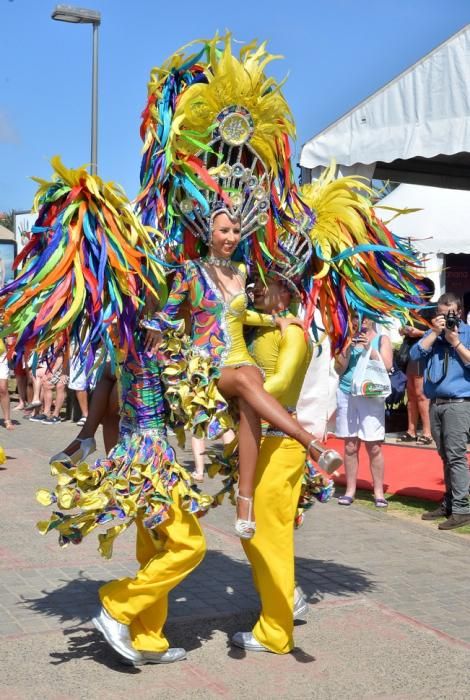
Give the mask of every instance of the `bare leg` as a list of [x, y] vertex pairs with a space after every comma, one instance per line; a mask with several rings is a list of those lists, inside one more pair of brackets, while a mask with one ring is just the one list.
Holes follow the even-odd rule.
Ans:
[[201, 481], [203, 480], [204, 476], [205, 456], [204, 458], [205, 446], [205, 442], [204, 438], [198, 438], [192, 435], [191, 443], [195, 466], [195, 470], [193, 476], [196, 480]]
[[353, 498], [355, 497], [359, 458], [360, 439], [356, 437], [351, 438], [345, 438], [344, 457], [344, 464], [347, 482], [345, 496]]
[[222, 369], [218, 385], [220, 390], [225, 397], [230, 398], [236, 397], [245, 401], [257, 414], [260, 418], [267, 421], [274, 427], [300, 442], [304, 447], [308, 448], [314, 436], [304, 429], [275, 398], [264, 390], [262, 376], [256, 367], [243, 366], [237, 369], [228, 367]]
[[105, 416], [113, 387], [116, 380], [106, 369], [105, 372], [97, 384], [93, 394], [92, 401], [90, 402], [88, 415], [84, 425], [78, 434], [76, 439], [65, 448], [64, 452], [67, 454], [73, 454], [79, 447], [79, 439], [81, 440], [94, 437], [99, 426]]
[[8, 389], [8, 379], [0, 379], [0, 405], [2, 410], [5, 426], [7, 430], [13, 430], [14, 428], [11, 420], [10, 411], [10, 399]]
[[66, 385], [62, 381], [58, 381], [60, 382], [56, 386], [56, 397], [54, 409], [53, 416], [60, 417], [60, 412], [64, 404], [66, 395]]
[[233, 430], [229, 428], [222, 436], [222, 441], [224, 445], [230, 445], [233, 441], [235, 438], [235, 434]]
[[[219, 389], [226, 398], [238, 398], [240, 410], [239, 459], [239, 495], [249, 499], [253, 497], [255, 473], [260, 441], [260, 418], [266, 420], [274, 427], [300, 442], [314, 459], [318, 460], [322, 452], [322, 446], [314, 447], [312, 443], [316, 438], [307, 431], [280, 405], [278, 401], [264, 390], [262, 376], [257, 368], [245, 366], [237, 369], [226, 367], [222, 369], [220, 378], [218, 383]], [[245, 520], [249, 520], [248, 511], [251, 504], [243, 499], [238, 502], [237, 515]], [[338, 454], [337, 459], [334, 466], [338, 466], [342, 463]]]
[[88, 415], [88, 394], [86, 390], [75, 390], [75, 394], [79, 405], [82, 416], [85, 420]]
[[42, 380], [44, 372], [38, 369], [36, 375], [37, 376], [32, 375], [33, 393], [32, 399], [31, 403], [40, 403], [41, 399], [41, 392]]
[[17, 390], [19, 398], [19, 402], [14, 410], [23, 410], [28, 401], [27, 400], [27, 386], [28, 382], [26, 374], [15, 374], [16, 378]]
[[119, 422], [120, 418], [119, 413], [118, 385], [115, 380], [111, 391], [105, 413], [102, 420], [103, 432], [103, 437], [106, 453], [107, 453], [117, 444], [119, 437]]
[[412, 436], [416, 436], [417, 432], [418, 408], [414, 382], [415, 376], [413, 375], [408, 375], [407, 380], [407, 396], [408, 400], [407, 404], [408, 424], [407, 432]]
[[384, 460], [381, 442], [364, 442], [368, 453], [370, 469], [373, 481], [374, 495], [376, 499], [383, 499], [384, 497], [383, 487], [384, 473]]
[[[240, 496], [251, 499], [253, 496], [256, 467], [258, 459], [261, 436], [261, 425], [259, 417], [253, 408], [243, 399], [238, 399], [240, 413], [239, 428], [239, 462], [240, 466], [239, 470], [238, 491]], [[246, 520], [254, 521], [254, 515], [252, 512], [250, 518], [250, 503], [242, 499], [237, 500], [237, 517]]]
[[52, 409], [53, 393], [54, 385], [50, 383], [48, 379], [44, 378], [42, 386], [43, 386], [44, 414], [49, 417], [51, 414]]
[[425, 396], [423, 386], [423, 377], [417, 376], [413, 377], [417, 406], [422, 423], [423, 433], [423, 437], [431, 437], [430, 415], [429, 410], [429, 399]]

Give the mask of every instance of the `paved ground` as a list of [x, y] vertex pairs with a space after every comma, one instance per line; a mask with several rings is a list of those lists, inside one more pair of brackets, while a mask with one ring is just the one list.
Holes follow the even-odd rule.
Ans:
[[47, 458], [75, 434], [75, 425], [45, 426], [22, 421], [13, 434], [0, 428], [0, 439], [10, 459], [0, 469], [2, 504], [0, 512], [0, 698], [15, 700], [44, 698], [48, 700], [140, 697], [144, 700], [171, 693], [176, 698], [351, 698], [467, 698], [470, 654], [469, 538], [437, 531], [435, 524], [415, 523], [357, 506], [342, 509], [334, 502], [316, 506], [297, 535], [297, 576], [311, 604], [306, 623], [296, 626], [296, 651], [284, 658], [269, 654], [248, 655], [228, 648], [226, 637], [238, 629], [250, 629], [259, 604], [238, 539], [232, 534], [230, 505], [219, 508], [203, 521], [210, 549], [201, 567], [172, 594], [168, 630], [170, 641], [191, 651], [188, 661], [168, 667], [148, 667], [138, 670], [120, 666], [88, 621], [96, 608], [96, 590], [103, 581], [134, 571], [132, 531], [121, 537], [111, 563], [99, 559], [95, 539], [60, 551], [53, 535], [41, 539], [33, 527], [47, 512], [33, 500], [36, 488], [49, 485]]

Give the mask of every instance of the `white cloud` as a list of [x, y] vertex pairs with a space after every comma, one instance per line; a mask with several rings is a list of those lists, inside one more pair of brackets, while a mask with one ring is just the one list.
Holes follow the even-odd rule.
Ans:
[[20, 137], [18, 132], [9, 116], [6, 111], [0, 108], [0, 143], [13, 144], [20, 144]]

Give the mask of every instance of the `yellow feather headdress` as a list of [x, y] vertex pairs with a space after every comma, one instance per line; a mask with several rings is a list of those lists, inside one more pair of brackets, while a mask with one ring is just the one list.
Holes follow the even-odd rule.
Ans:
[[[193, 42], [176, 53], [161, 68], [152, 70], [147, 108], [144, 112], [141, 133], [145, 145], [141, 173], [141, 191], [137, 199], [139, 210], [145, 224], [158, 224], [158, 229], [166, 231], [168, 247], [187, 252], [185, 233], [190, 232], [206, 242], [214, 212], [225, 211], [232, 218], [241, 218], [242, 238], [253, 237], [260, 258], [263, 245], [270, 254], [275, 250], [275, 220], [281, 220], [287, 216], [290, 202], [296, 191], [291, 174], [289, 137], [294, 136], [295, 130], [290, 110], [281, 90], [282, 84], [264, 74], [269, 63], [278, 57], [267, 52], [265, 43], [258, 45], [254, 42], [242, 48], [238, 57], [232, 53], [231, 34], [205, 41]], [[187, 55], [187, 48], [199, 44], [198, 52]]]

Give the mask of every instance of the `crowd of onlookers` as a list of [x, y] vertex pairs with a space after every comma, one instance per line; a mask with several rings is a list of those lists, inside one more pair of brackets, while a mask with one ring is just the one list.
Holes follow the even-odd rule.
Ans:
[[[79, 359], [75, 355], [69, 363], [62, 352], [51, 360], [45, 358], [37, 364], [32, 360], [18, 364], [7, 359], [7, 346], [11, 352], [13, 339], [9, 338], [0, 342], [0, 405], [5, 428], [12, 431], [15, 427], [14, 412], [20, 412], [24, 419], [48, 425], [56, 425], [61, 423], [64, 407], [69, 415], [75, 414], [77, 425], [83, 426], [88, 414], [88, 393], [94, 384], [94, 377], [89, 377], [81, 368]], [[18, 396], [18, 403], [12, 407], [10, 396], [12, 387], [10, 383], [13, 379], [16, 383], [16, 392]], [[81, 413], [77, 418], [77, 412]]]
[[[442, 462], [445, 491], [443, 501], [438, 508], [423, 514], [425, 520], [445, 518], [445, 522], [439, 523], [439, 529], [446, 530], [470, 524], [470, 476], [466, 446], [470, 435], [470, 327], [467, 323], [468, 313], [456, 295], [449, 293], [442, 295], [423, 317], [425, 324], [402, 327], [403, 342], [396, 355], [402, 371], [406, 373], [408, 427], [398, 438], [399, 442], [429, 446], [434, 442]], [[357, 315], [352, 318], [354, 334], [351, 345], [336, 360], [336, 369], [340, 377], [337, 395], [336, 424], [336, 436], [344, 439], [344, 463], [347, 481], [345, 494], [338, 498], [338, 505], [350, 506], [355, 498], [360, 444], [364, 442], [368, 455], [376, 507], [386, 508], [388, 504], [383, 495], [384, 469], [382, 445], [385, 435], [385, 417], [386, 385], [381, 395], [372, 391], [373, 378], [392, 369], [394, 362], [392, 347], [388, 336], [378, 334], [374, 323], [368, 318], [359, 319]], [[370, 380], [358, 385], [357, 376], [362, 361], [366, 369], [361, 378]], [[422, 434], [418, 433], [418, 418], [422, 422]], [[429, 299], [434, 295], [430, 287]], [[369, 393], [364, 389], [369, 383]]]

